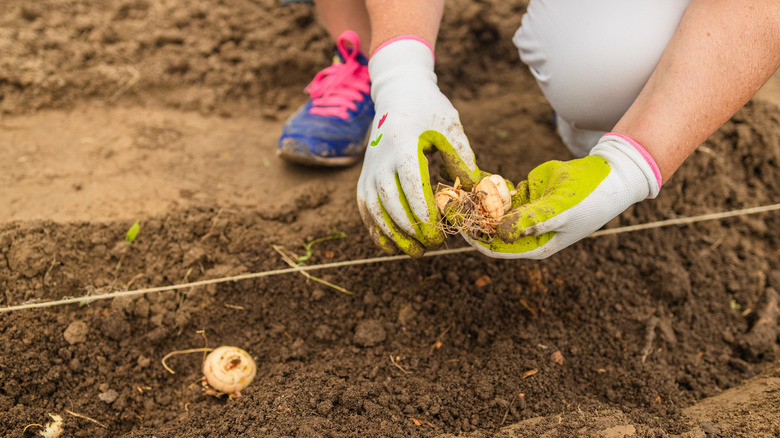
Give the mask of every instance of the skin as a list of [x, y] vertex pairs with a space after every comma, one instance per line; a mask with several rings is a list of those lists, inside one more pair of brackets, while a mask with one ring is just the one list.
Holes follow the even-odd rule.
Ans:
[[372, 54], [381, 44], [395, 37], [403, 35], [415, 35], [422, 38], [434, 48], [443, 12], [444, 0], [439, 0], [315, 0], [318, 12], [330, 36], [335, 40], [345, 30], [354, 30], [360, 38], [362, 43], [370, 42], [368, 54]]
[[406, 35], [415, 35], [425, 40], [434, 49], [444, 8], [444, 0], [366, 0], [366, 6], [369, 13], [372, 32], [373, 32], [370, 47], [371, 55], [383, 43], [395, 37]]
[[329, 34], [334, 41], [346, 30], [351, 30], [357, 33], [364, 51], [371, 39], [371, 26], [365, 0], [315, 0], [315, 4], [317, 8], [319, 16]]

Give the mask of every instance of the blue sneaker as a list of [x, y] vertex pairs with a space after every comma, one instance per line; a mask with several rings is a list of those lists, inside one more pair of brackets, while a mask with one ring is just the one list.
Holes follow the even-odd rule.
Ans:
[[312, 98], [285, 123], [279, 142], [278, 156], [288, 161], [300, 164], [319, 166], [347, 166], [353, 164], [361, 159], [367, 145], [369, 130], [375, 114], [373, 103], [370, 96], [370, 82], [366, 57], [360, 53], [358, 34], [346, 30], [338, 39], [338, 53], [332, 65], [319, 72], [306, 89]]

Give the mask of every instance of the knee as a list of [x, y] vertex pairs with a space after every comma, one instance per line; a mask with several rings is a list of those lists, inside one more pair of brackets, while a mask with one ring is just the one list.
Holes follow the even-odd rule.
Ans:
[[558, 114], [574, 126], [581, 129], [607, 131], [613, 127], [635, 99], [651, 74], [677, 27], [688, 2], [676, 0], [651, 0], [627, 3], [622, 0], [607, 0], [596, 2], [534, 0], [530, 5], [514, 38], [522, 59], [530, 68], [542, 91]]

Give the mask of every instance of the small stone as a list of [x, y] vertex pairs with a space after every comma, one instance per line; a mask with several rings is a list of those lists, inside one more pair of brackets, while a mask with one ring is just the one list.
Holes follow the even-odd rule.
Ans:
[[398, 322], [402, 325], [406, 326], [415, 318], [416, 313], [411, 304], [407, 304], [400, 307], [398, 314]]
[[355, 330], [354, 341], [357, 345], [364, 347], [369, 347], [377, 345], [386, 339], [386, 332], [380, 321], [371, 319], [369, 320], [364, 320], [358, 323]]
[[203, 248], [199, 247], [193, 247], [188, 250], [183, 256], [182, 265], [185, 267], [189, 267], [207, 258], [206, 252]]
[[377, 417], [381, 416], [383, 412], [383, 408], [379, 405], [368, 400], [363, 401], [363, 408], [369, 417]]
[[345, 390], [341, 395], [339, 401], [341, 405], [350, 410], [355, 411], [359, 411], [363, 405], [363, 402], [365, 398], [365, 394], [360, 388], [354, 387], [350, 387]]
[[319, 301], [323, 299], [326, 295], [326, 293], [324, 289], [320, 287], [315, 287], [311, 294], [311, 300], [314, 301]]
[[113, 340], [120, 340], [128, 336], [131, 329], [130, 323], [126, 321], [123, 313], [115, 311], [108, 315], [102, 320], [101, 329], [102, 334]]
[[44, 274], [49, 267], [53, 266], [51, 257], [47, 255], [50, 249], [41, 240], [37, 235], [31, 235], [13, 244], [7, 254], [7, 262], [8, 266], [13, 272], [17, 272], [28, 278], [32, 278]]
[[320, 324], [314, 331], [314, 338], [321, 341], [326, 340], [331, 340], [333, 337], [333, 331], [331, 327], [325, 324]]
[[81, 321], [74, 321], [67, 327], [63, 334], [64, 337], [67, 342], [72, 345], [75, 344], [85, 342], [89, 328], [85, 322]]
[[510, 402], [502, 398], [496, 398], [490, 402], [489, 407], [493, 407], [497, 406], [502, 409], [506, 409], [510, 406]]
[[106, 391], [99, 394], [99, 399], [109, 404], [113, 403], [118, 397], [119, 396], [118, 392], [112, 389], [110, 389]]
[[632, 425], [617, 425], [600, 431], [598, 436], [604, 438], [625, 438], [629, 437], [636, 436], [636, 428]]
[[709, 435], [718, 436], [721, 434], [721, 430], [713, 425], [712, 423], [706, 422], [701, 422], [700, 424], [700, 428], [703, 432], [709, 436]]
[[172, 398], [170, 394], [166, 392], [158, 392], [155, 396], [155, 401], [160, 405], [164, 406], [168, 406], [172, 402]]
[[285, 359], [300, 359], [306, 356], [306, 344], [302, 338], [298, 338], [289, 346], [288, 353]]
[[150, 313], [150, 305], [149, 301], [142, 297], [136, 301], [134, 305], [133, 312], [136, 317], [143, 318], [148, 318]]
[[364, 296], [363, 298], [363, 302], [366, 306], [371, 307], [373, 307], [377, 305], [379, 301], [379, 299], [372, 291], [368, 291]]
[[655, 261], [650, 267], [645, 276], [648, 285], [648, 289], [654, 297], [671, 303], [679, 303], [684, 301], [691, 294], [692, 288], [690, 276], [689, 272], [684, 268], [682, 263], [671, 263], [668, 261]]
[[474, 390], [476, 394], [480, 399], [485, 400], [491, 400], [494, 396], [494, 387], [487, 378], [479, 378], [476, 383]]
[[142, 355], [141, 354], [138, 358], [137, 363], [140, 368], [144, 368], [148, 367], [151, 363], [151, 359]]
[[71, 371], [77, 372], [81, 370], [81, 361], [77, 358], [72, 358], [69, 362], [68, 366]]
[[113, 311], [124, 312], [128, 314], [131, 314], [133, 310], [133, 302], [131, 298], [125, 297], [116, 297], [111, 301], [110, 306]]
[[330, 400], [326, 400], [321, 402], [317, 405], [317, 412], [322, 415], [325, 416], [330, 413], [333, 408], [333, 404]]

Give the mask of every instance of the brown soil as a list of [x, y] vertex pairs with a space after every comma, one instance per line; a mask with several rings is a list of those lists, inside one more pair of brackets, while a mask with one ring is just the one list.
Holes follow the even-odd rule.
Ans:
[[[496, 261], [471, 253], [343, 267], [314, 273], [355, 293], [350, 296], [291, 274], [198, 287], [137, 297], [0, 314], [0, 436], [34, 436], [49, 413], [63, 415], [67, 437], [228, 437], [565, 436], [638, 437], [780, 436], [777, 302], [780, 285], [780, 213], [773, 213], [588, 239], [545, 261]], [[300, 90], [327, 61], [332, 49], [310, 6], [278, 7], [276, 0], [75, 2], [8, 0], [0, 8], [0, 130], [0, 306], [172, 284], [287, 267], [271, 245], [304, 254], [303, 244], [338, 229], [348, 237], [316, 244], [309, 265], [381, 256], [363, 229], [353, 198], [359, 166], [344, 170], [313, 170], [284, 165], [273, 155], [283, 120], [306, 98]], [[551, 127], [549, 108], [509, 42], [525, 7], [507, 1], [449, 1], [437, 54], [441, 85], [457, 106], [481, 166], [516, 181], [544, 160], [570, 158]], [[612, 227], [775, 203], [780, 199], [780, 111], [776, 87], [749, 104], [698, 149], [657, 198], [630, 209], [607, 226]], [[204, 396], [198, 386], [200, 354], [178, 355], [166, 361], [176, 374], [166, 372], [160, 361], [168, 352], [203, 346], [202, 329], [210, 346], [237, 345], [255, 355], [259, 368], [257, 379], [237, 400]], [[123, 237], [135, 219], [142, 223], [138, 238], [130, 244]]]

